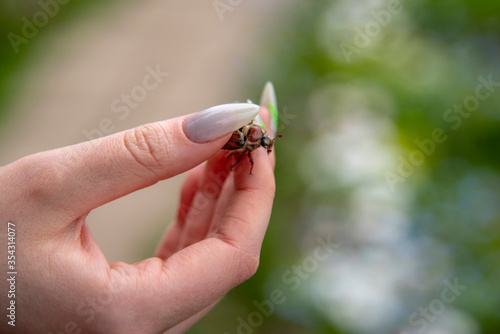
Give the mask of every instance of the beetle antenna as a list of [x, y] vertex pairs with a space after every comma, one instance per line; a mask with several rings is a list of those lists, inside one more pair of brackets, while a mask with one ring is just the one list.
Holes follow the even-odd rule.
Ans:
[[[275, 137], [271, 138], [273, 141], [273, 142], [278, 138], [282, 138], [283, 136], [283, 134], [280, 134]], [[268, 149], [267, 152], [269, 155], [272, 151], [272, 149]]]

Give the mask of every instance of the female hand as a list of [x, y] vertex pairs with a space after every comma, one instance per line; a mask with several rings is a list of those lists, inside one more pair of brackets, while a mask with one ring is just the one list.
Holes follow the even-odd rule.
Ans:
[[[93, 141], [27, 156], [0, 169], [0, 215], [2, 224], [1, 243], [3, 260], [7, 258], [7, 223], [14, 222], [16, 231], [16, 266], [15, 327], [8, 325], [4, 315], [0, 332], [31, 333], [150, 333], [182, 333], [200, 318], [232, 288], [252, 276], [258, 267], [260, 250], [271, 212], [275, 189], [273, 169], [275, 157], [260, 149], [253, 151], [255, 164], [251, 176], [248, 159], [243, 159], [230, 173], [231, 160], [226, 159], [220, 148], [227, 142], [231, 132], [251, 120], [258, 113], [259, 107], [251, 104], [232, 104], [208, 109], [200, 113], [142, 126]], [[91, 210], [120, 197], [193, 168], [183, 185], [177, 217], [167, 230], [154, 257], [134, 264], [118, 263], [109, 264], [93, 239], [85, 219]], [[9, 283], [3, 278], [1, 285], [2, 291], [9, 291]], [[2, 297], [2, 308], [4, 312], [11, 302]], [[268, 108], [261, 108], [263, 118], [268, 119]], [[9, 271], [4, 260], [1, 269], [4, 274]]]

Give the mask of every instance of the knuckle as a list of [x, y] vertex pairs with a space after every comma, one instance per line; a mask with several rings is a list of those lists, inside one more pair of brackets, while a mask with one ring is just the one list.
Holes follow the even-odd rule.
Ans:
[[21, 159], [15, 162], [13, 168], [16, 174], [13, 178], [18, 184], [15, 186], [22, 192], [24, 197], [35, 201], [47, 203], [60, 194], [65, 184], [65, 167], [61, 165], [60, 161], [44, 155], [51, 153], [47, 152], [28, 156]]
[[241, 259], [240, 266], [240, 272], [239, 283], [243, 282], [247, 280], [252, 277], [256, 273], [259, 266], [259, 255], [260, 254], [254, 255], [250, 253], [244, 253]]
[[168, 159], [168, 146], [170, 141], [168, 135], [161, 126], [155, 123], [144, 125], [125, 131], [123, 140], [126, 148], [133, 158], [137, 161], [139, 165], [155, 175], [158, 176], [164, 168], [164, 164]]
[[[256, 272], [259, 266], [260, 260], [260, 253], [262, 240], [252, 238], [248, 237], [243, 241], [228, 237], [228, 236], [222, 233], [218, 237], [224, 242], [235, 250], [233, 260], [234, 268], [237, 274], [235, 277], [236, 281], [236, 284], [240, 284], [253, 276]], [[230, 212], [226, 212], [226, 217], [242, 224], [248, 224], [248, 222], [236, 215], [231, 214]]]
[[274, 180], [274, 179], [271, 181], [266, 183], [267, 189], [267, 194], [269, 197], [271, 201], [273, 201], [275, 196], [276, 190], [276, 184]]

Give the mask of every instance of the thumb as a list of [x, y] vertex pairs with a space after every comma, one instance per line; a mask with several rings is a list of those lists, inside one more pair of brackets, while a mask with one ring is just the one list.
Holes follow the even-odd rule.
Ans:
[[24, 185], [31, 193], [44, 194], [44, 205], [54, 203], [53, 209], [63, 209], [75, 218], [80, 216], [101, 205], [132, 192], [188, 170], [205, 161], [217, 152], [227, 141], [230, 133], [247, 123], [259, 113], [259, 106], [246, 103], [233, 103], [213, 107], [195, 114], [144, 125], [92, 141], [32, 155], [12, 164], [21, 164], [20, 168], [13, 167], [11, 171], [20, 173], [29, 169], [31, 177], [22, 177]]

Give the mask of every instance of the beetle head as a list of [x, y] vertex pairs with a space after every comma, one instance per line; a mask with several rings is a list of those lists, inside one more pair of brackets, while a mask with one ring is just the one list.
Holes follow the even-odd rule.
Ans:
[[269, 135], [265, 134], [261, 137], [261, 146], [263, 147], [267, 150], [268, 154], [271, 153], [274, 143], [276, 138], [281, 137], [282, 137], [282, 135], [278, 135], [278, 136], [273, 138], [268, 136]]

